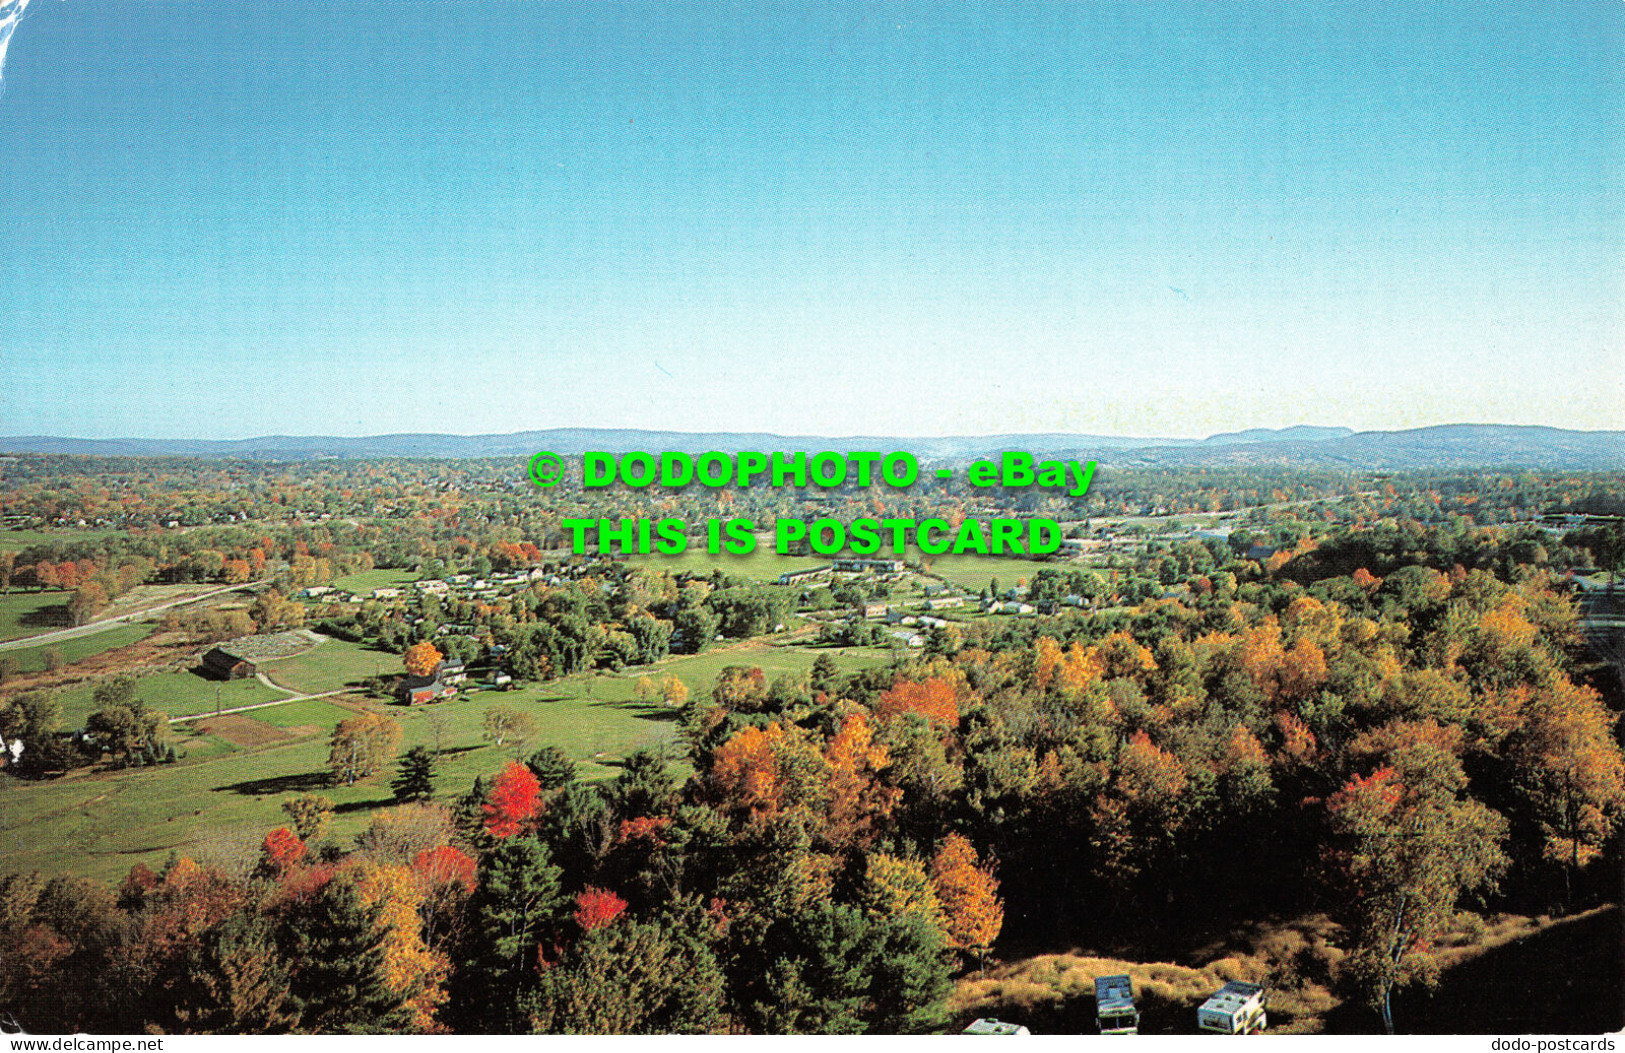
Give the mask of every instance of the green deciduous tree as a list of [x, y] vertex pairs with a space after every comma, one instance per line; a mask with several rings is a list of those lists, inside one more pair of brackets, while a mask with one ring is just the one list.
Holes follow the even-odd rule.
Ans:
[[1395, 750], [1386, 765], [1366, 777], [1355, 777], [1327, 802], [1336, 841], [1327, 854], [1331, 876], [1343, 894], [1342, 920], [1348, 934], [1351, 952], [1343, 968], [1382, 1015], [1385, 1027], [1392, 1034], [1391, 994], [1394, 988], [1414, 980], [1431, 981], [1438, 967], [1430, 946], [1455, 916], [1457, 902], [1464, 893], [1490, 886], [1506, 860], [1499, 844], [1507, 832], [1505, 820], [1494, 811], [1462, 795], [1467, 780], [1456, 758], [1429, 742], [1415, 742]]

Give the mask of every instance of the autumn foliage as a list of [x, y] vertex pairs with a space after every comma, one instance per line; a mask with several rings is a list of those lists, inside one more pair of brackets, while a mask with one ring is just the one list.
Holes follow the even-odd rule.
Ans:
[[930, 871], [931, 881], [945, 916], [951, 946], [968, 954], [980, 957], [988, 952], [1003, 926], [1003, 905], [997, 894], [998, 884], [990, 871], [980, 866], [974, 846], [960, 834], [948, 834], [932, 860]]
[[[1282, 987], [1284, 1007], [1360, 996], [1375, 1004], [1472, 952], [1472, 911], [1554, 916], [1613, 902], [1625, 793], [1617, 688], [1588, 656], [1575, 600], [1579, 549], [1554, 532], [1516, 523], [1477, 527], [1457, 500], [1449, 530], [1405, 520], [1392, 491], [1328, 503], [1286, 484], [1255, 496], [1289, 504], [1224, 537], [1148, 537], [1101, 562], [1063, 561], [1031, 571], [1032, 615], [961, 620], [880, 666], [875, 656], [722, 668], [712, 687], [640, 660], [678, 622], [692, 644], [735, 633], [757, 586], [627, 565], [560, 563], [512, 590], [354, 605], [280, 600], [407, 656], [407, 669], [430, 676], [440, 658], [414, 616], [474, 624], [458, 653], [499, 657], [520, 680], [603, 667], [651, 669], [634, 694], [680, 707], [657, 748], [631, 755], [604, 779], [493, 705], [485, 729], [508, 752], [473, 784], [405, 808], [374, 801], [366, 832], [336, 841], [319, 833], [334, 804], [308, 794], [284, 802], [291, 826], [160, 867], [151, 854], [115, 890], [36, 875], [0, 875], [0, 1006], [26, 1006], [46, 1030], [331, 1030], [664, 1032], [930, 1032], [982, 1006], [944, 1000], [959, 970], [958, 995], [1008, 999], [1004, 971], [980, 983], [962, 970], [1039, 943], [1119, 947], [1148, 961], [1147, 939], [1195, 919], [1214, 931], [1247, 932], [1250, 920], [1320, 915], [1309, 954], [1272, 938], [1213, 969]], [[388, 551], [389, 563], [483, 576], [556, 558], [520, 537], [556, 538], [553, 510], [519, 511], [492, 536], [477, 488], [444, 487], [444, 499], [402, 508], [433, 528]], [[252, 534], [163, 564], [225, 582], [294, 565], [296, 580], [336, 572], [351, 527], [336, 518], [284, 540]], [[330, 740], [332, 774], [344, 784], [381, 771], [405, 728], [452, 755], [468, 747], [468, 721], [361, 706]], [[27, 690], [0, 698], [0, 730], [29, 739], [24, 761], [65, 737]], [[26, 575], [96, 592], [113, 556], [86, 567], [58, 552], [29, 555]], [[814, 607], [872, 598], [872, 582], [836, 579], [801, 592]], [[1103, 494], [1102, 523], [1179, 497]], [[1351, 507], [1377, 525], [1336, 536], [1337, 520]], [[681, 514], [685, 495], [650, 494], [656, 514]], [[384, 470], [353, 492], [373, 501], [388, 487]], [[1280, 549], [1268, 566], [1244, 557], [1253, 544]], [[1211, 494], [1214, 512], [1243, 500], [1240, 490]], [[279, 490], [290, 514], [303, 504], [293, 485]], [[162, 769], [110, 778], [163, 779]]]
[[413, 860], [412, 869], [421, 881], [431, 886], [458, 885], [468, 891], [473, 890], [477, 865], [474, 859], [454, 847], [442, 845], [418, 854]]
[[909, 714], [917, 715], [940, 724], [951, 726], [958, 722], [958, 711], [953, 689], [943, 678], [931, 678], [922, 683], [904, 679], [900, 680], [889, 690], [882, 693], [875, 704], [875, 715], [884, 721]]
[[488, 799], [483, 806], [486, 830], [493, 836], [500, 839], [511, 837], [535, 814], [540, 788], [538, 779], [527, 767], [516, 762], [511, 763], [493, 779]]
[[613, 892], [595, 887], [589, 887], [575, 897], [574, 919], [584, 932], [607, 926], [616, 920], [627, 909], [627, 902]]
[[282, 827], [275, 830], [266, 835], [262, 847], [263, 858], [269, 869], [276, 873], [280, 874], [304, 858], [307, 850], [305, 843], [289, 829]]
[[443, 659], [442, 653], [430, 642], [423, 641], [408, 648], [403, 657], [404, 667], [409, 674], [420, 677], [430, 677]]

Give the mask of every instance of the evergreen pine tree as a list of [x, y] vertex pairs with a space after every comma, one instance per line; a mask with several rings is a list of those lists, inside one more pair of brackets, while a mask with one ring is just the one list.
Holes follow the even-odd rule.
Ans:
[[401, 992], [392, 990], [386, 982], [384, 948], [389, 929], [379, 922], [383, 906], [363, 907], [353, 886], [337, 879], [325, 887], [306, 908], [289, 914], [281, 930], [285, 955], [294, 965], [287, 991], [298, 1014], [297, 1031], [309, 1033], [373, 1034], [399, 1032], [409, 1024], [412, 1014]]
[[196, 1033], [250, 1034], [286, 1033], [298, 1022], [288, 991], [289, 970], [279, 954], [270, 928], [261, 914], [234, 914], [189, 950], [179, 964], [179, 974], [173, 986], [173, 1031]]
[[527, 1001], [531, 1026], [544, 1033], [633, 1034], [721, 1033], [727, 1031], [730, 1022], [724, 1005], [727, 978], [711, 949], [697, 931], [707, 923], [701, 918], [672, 917], [643, 922], [624, 917], [583, 935], [558, 963], [541, 974], [535, 993]]
[[402, 758], [399, 771], [391, 785], [396, 800], [402, 803], [432, 798], [434, 791], [434, 756], [425, 746], [419, 745], [411, 748]]
[[546, 849], [531, 835], [506, 838], [483, 860], [477, 885], [469, 901], [465, 942], [447, 1011], [456, 1030], [495, 1033], [512, 1033], [529, 1028], [519, 1003], [536, 981], [537, 949], [542, 935], [554, 921], [562, 903], [559, 868], [551, 863]]
[[452, 813], [452, 821], [459, 840], [468, 847], [472, 855], [481, 856], [492, 847], [493, 840], [486, 830], [484, 805], [488, 802], [488, 788], [483, 777], [477, 775], [469, 791], [458, 797]]
[[557, 789], [574, 781], [577, 775], [575, 764], [561, 748], [549, 745], [537, 750], [524, 763], [537, 778], [539, 784], [545, 792]]

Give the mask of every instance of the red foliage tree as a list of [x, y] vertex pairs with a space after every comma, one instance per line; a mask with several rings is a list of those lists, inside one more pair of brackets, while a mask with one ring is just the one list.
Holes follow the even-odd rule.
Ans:
[[413, 872], [426, 884], [436, 886], [458, 883], [470, 892], [474, 888], [476, 864], [472, 858], [454, 847], [441, 846], [419, 853], [414, 859], [412, 866]]
[[576, 896], [575, 920], [584, 932], [590, 931], [610, 924], [626, 910], [627, 902], [611, 891], [595, 887], [589, 887]]
[[516, 762], [511, 762], [493, 781], [488, 801], [481, 806], [485, 814], [485, 827], [492, 836], [500, 839], [512, 836], [536, 813], [540, 785], [535, 775], [525, 766]]
[[285, 827], [280, 827], [267, 834], [262, 845], [263, 858], [268, 867], [280, 874], [305, 857], [307, 849], [305, 843], [294, 833]]
[[1335, 816], [1362, 810], [1386, 817], [1399, 804], [1403, 796], [1403, 788], [1393, 767], [1383, 766], [1365, 777], [1354, 775], [1328, 802], [1328, 808]]
[[307, 900], [321, 892], [333, 879], [337, 873], [337, 868], [332, 865], [320, 865], [295, 868], [289, 871], [284, 877], [281, 883], [281, 892], [287, 899], [297, 901]]
[[672, 826], [672, 820], [668, 817], [638, 817], [633, 819], [623, 820], [620, 824], [617, 839], [618, 843], [628, 843], [636, 841], [644, 841], [655, 844], [663, 843], [663, 834]]

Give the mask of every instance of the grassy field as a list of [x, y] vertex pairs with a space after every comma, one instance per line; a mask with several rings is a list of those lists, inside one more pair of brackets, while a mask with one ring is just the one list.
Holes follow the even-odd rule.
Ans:
[[123, 532], [109, 528], [92, 528], [90, 529], [48, 530], [29, 529], [0, 531], [0, 549], [19, 550], [25, 547], [55, 543], [96, 542]]
[[64, 640], [58, 643], [19, 648], [0, 653], [17, 660], [19, 672], [36, 672], [45, 668], [45, 653], [53, 649], [60, 653], [64, 663], [73, 663], [106, 651], [138, 642], [156, 630], [156, 624], [118, 624], [93, 634]]
[[278, 727], [289, 728], [305, 726], [317, 726], [328, 733], [338, 722], [354, 715], [354, 711], [323, 699], [309, 699], [272, 706], [252, 711], [244, 716]]
[[744, 555], [719, 554], [713, 555], [703, 552], [703, 541], [699, 551], [692, 550], [674, 556], [654, 555], [626, 557], [629, 564], [676, 574], [687, 572], [708, 576], [715, 568], [727, 575], [765, 582], [774, 582], [783, 573], [814, 568], [828, 564], [829, 558], [779, 555], [769, 546]]
[[[353, 787], [326, 785], [327, 740], [333, 724], [353, 711], [315, 699], [234, 715], [228, 734], [180, 725], [173, 740], [185, 758], [176, 765], [66, 778], [52, 783], [9, 783], [0, 787], [7, 822], [0, 832], [0, 854], [9, 869], [78, 874], [115, 883], [136, 861], [157, 867], [171, 850], [206, 854], [212, 846], [250, 844], [285, 821], [280, 802], [302, 792], [321, 792], [339, 805], [332, 832], [342, 841], [359, 833], [379, 810], [394, 805], [387, 787], [395, 766]], [[382, 707], [403, 729], [402, 751], [418, 744], [443, 749], [435, 777], [441, 798], [449, 801], [468, 789], [476, 775], [494, 775], [510, 760], [548, 744], [560, 746], [577, 761], [584, 778], [608, 777], [626, 752], [672, 741], [676, 714], [653, 707], [583, 697], [579, 685], [551, 685], [545, 690], [487, 693], [416, 710]], [[531, 715], [537, 733], [516, 749], [511, 742], [500, 750], [481, 737], [485, 710], [498, 702]], [[243, 744], [257, 724], [267, 745]]]
[[987, 586], [991, 579], [998, 579], [1001, 590], [1015, 586], [1020, 578], [1030, 582], [1039, 570], [1046, 568], [1059, 570], [1072, 569], [1066, 564], [1017, 558], [985, 556], [970, 554], [952, 555], [931, 556], [930, 572], [962, 588], [978, 591]]
[[0, 640], [16, 639], [49, 631], [66, 626], [65, 611], [51, 611], [50, 608], [63, 607], [72, 596], [71, 592], [54, 590], [41, 592], [14, 592], [0, 595]]
[[[268, 689], [254, 679], [223, 681], [209, 679], [188, 671], [176, 673], [156, 673], [137, 679], [136, 697], [149, 706], [174, 717], [213, 712], [217, 708], [228, 709], [286, 698], [284, 693]], [[96, 707], [93, 698], [94, 683], [87, 682], [58, 693], [63, 725], [77, 728]]]
[[396, 587], [419, 580], [418, 574], [410, 569], [376, 569], [339, 578], [329, 583], [335, 587], [363, 594], [368, 593], [373, 589], [385, 587]]
[[402, 672], [402, 660], [400, 655], [341, 640], [329, 638], [311, 650], [291, 657], [260, 663], [259, 667], [274, 683], [302, 693], [320, 693], [357, 686], [361, 680], [378, 675], [392, 675]]
[[[171, 726], [171, 740], [184, 758], [173, 766], [74, 775], [44, 784], [0, 780], [0, 855], [5, 868], [72, 873], [116, 883], [136, 861], [158, 867], [171, 850], [200, 854], [249, 851], [270, 830], [285, 823], [280, 802], [302, 792], [322, 792], [338, 804], [333, 834], [345, 842], [393, 803], [387, 787], [395, 766], [352, 788], [325, 785], [327, 742], [333, 725], [356, 711], [330, 700], [306, 700]], [[445, 703], [414, 708], [373, 704], [402, 726], [401, 751], [420, 744], [441, 750], [436, 776], [439, 799], [449, 802], [469, 788], [475, 775], [495, 775], [508, 761], [546, 745], [557, 745], [577, 762], [582, 778], [612, 778], [622, 758], [639, 748], [675, 747], [676, 712], [632, 698], [638, 675], [675, 673], [695, 692], [708, 692], [718, 672], [727, 665], [761, 666], [768, 676], [807, 671], [822, 650], [752, 641], [617, 674], [586, 674], [506, 692], [478, 691]], [[270, 700], [276, 696], [253, 680], [220, 683], [185, 673], [142, 677], [137, 695], [174, 715], [212, 712], [217, 685], [225, 708]], [[273, 663], [306, 689], [372, 673], [375, 651], [330, 640], [306, 655]], [[536, 732], [523, 743], [499, 748], [483, 739], [483, 715], [493, 704], [513, 707], [531, 716]], [[832, 653], [843, 668], [873, 667], [888, 659], [885, 649], [849, 649]], [[65, 724], [76, 724], [92, 707], [89, 684], [63, 694]]]

